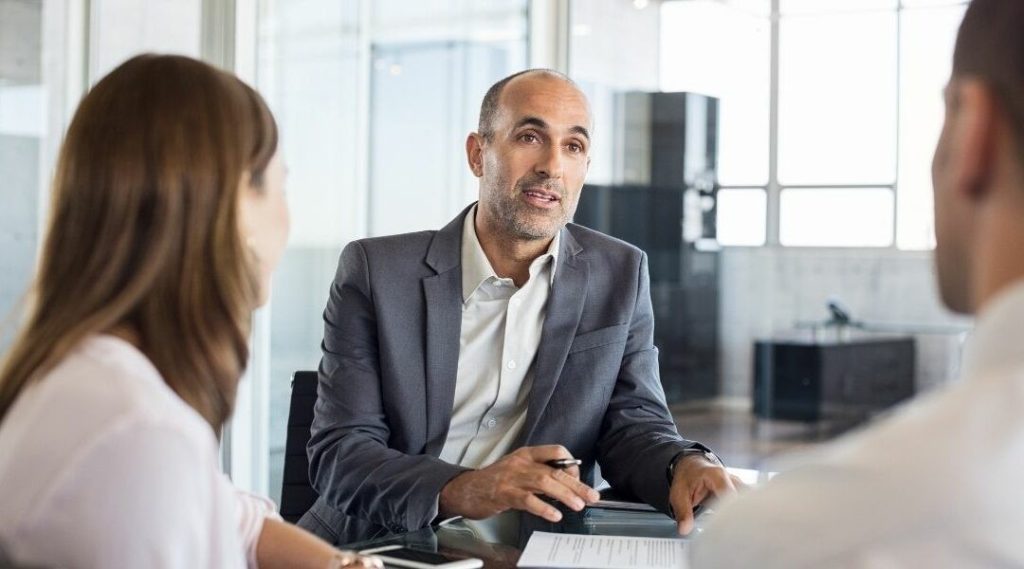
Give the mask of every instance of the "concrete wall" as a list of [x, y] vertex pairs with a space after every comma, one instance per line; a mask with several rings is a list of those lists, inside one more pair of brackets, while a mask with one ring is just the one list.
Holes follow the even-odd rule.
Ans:
[[[722, 252], [721, 291], [722, 395], [742, 402], [750, 398], [752, 383], [752, 347], [755, 340], [793, 332], [796, 322], [822, 320], [828, 316], [824, 306], [828, 297], [839, 297], [856, 319], [874, 323], [961, 327], [970, 327], [970, 320], [950, 314], [939, 302], [930, 254], [875, 250], [728, 248]], [[957, 334], [918, 334], [917, 383], [919, 391], [929, 389], [953, 379], [959, 370], [962, 338]]]

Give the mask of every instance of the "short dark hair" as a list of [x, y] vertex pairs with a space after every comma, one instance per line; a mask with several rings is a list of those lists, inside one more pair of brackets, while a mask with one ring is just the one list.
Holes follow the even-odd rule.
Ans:
[[968, 7], [958, 34], [953, 59], [953, 77], [974, 77], [984, 82], [992, 88], [1004, 108], [1019, 145], [1024, 149], [1024, 0], [973, 0]]
[[535, 73], [549, 75], [563, 80], [574, 86], [577, 86], [567, 75], [551, 69], [541, 68], [534, 68], [517, 72], [502, 79], [492, 85], [485, 94], [481, 106], [478, 125], [478, 133], [487, 140], [492, 139], [494, 132], [494, 121], [498, 111], [500, 97], [506, 85], [517, 77]]

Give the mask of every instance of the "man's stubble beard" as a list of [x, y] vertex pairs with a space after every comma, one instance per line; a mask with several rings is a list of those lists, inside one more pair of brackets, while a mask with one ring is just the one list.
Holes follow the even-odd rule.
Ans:
[[[553, 238], [571, 219], [566, 207], [566, 192], [561, 183], [543, 182], [523, 179], [516, 183], [515, 190], [511, 195], [503, 192], [498, 188], [508, 187], [508, 181], [499, 178], [488, 191], [493, 198], [488, 209], [497, 226], [496, 228], [503, 238], [525, 241], [535, 241]], [[528, 221], [535, 209], [517, 199], [525, 187], [533, 187], [542, 186], [551, 191], [555, 191], [561, 197], [556, 211], [560, 219], [552, 224], [544, 223], [542, 227]]]

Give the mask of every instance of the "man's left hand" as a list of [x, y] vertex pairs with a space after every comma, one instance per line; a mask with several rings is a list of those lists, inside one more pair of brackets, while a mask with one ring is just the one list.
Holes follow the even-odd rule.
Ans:
[[710, 498], [720, 498], [734, 494], [745, 486], [738, 478], [728, 473], [725, 468], [702, 457], [694, 455], [682, 458], [675, 466], [673, 479], [670, 488], [669, 501], [678, 523], [678, 530], [681, 535], [688, 535], [694, 528], [693, 508]]

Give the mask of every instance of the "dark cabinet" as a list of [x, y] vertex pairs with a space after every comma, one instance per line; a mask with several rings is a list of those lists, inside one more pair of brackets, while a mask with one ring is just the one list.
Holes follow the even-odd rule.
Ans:
[[835, 420], [858, 421], [914, 395], [915, 361], [915, 342], [911, 337], [829, 343], [811, 342], [761, 341], [755, 343], [754, 374], [754, 411], [758, 417], [807, 421]]

